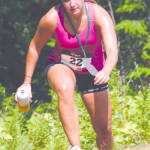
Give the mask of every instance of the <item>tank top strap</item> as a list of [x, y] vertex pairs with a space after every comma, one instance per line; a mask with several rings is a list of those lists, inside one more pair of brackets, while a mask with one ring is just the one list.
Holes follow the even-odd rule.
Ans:
[[94, 5], [96, 5], [90, 2], [86, 2], [88, 8], [88, 12], [90, 20], [91, 21], [95, 21], [95, 15], [94, 12], [95, 14], [94, 9]]
[[64, 16], [63, 15], [63, 7], [61, 3], [58, 9], [58, 15], [57, 26], [61, 25], [59, 24], [63, 25]]

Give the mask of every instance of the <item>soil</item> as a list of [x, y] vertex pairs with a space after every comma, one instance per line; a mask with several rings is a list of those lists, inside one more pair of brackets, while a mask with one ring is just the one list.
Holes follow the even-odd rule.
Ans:
[[145, 144], [147, 145], [140, 145], [133, 148], [127, 148], [124, 150], [150, 150], [150, 144]]

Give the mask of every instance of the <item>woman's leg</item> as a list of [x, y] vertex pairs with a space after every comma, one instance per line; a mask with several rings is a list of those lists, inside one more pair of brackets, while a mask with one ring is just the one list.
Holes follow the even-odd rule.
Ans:
[[76, 79], [74, 73], [70, 68], [65, 65], [61, 64], [56, 64], [50, 68], [47, 75], [49, 84], [56, 92], [58, 96], [58, 106], [60, 118], [65, 132], [67, 136], [69, 141], [72, 146], [76, 145], [80, 146], [79, 123], [78, 125], [78, 114], [76, 106], [74, 100], [74, 92], [76, 84]]
[[88, 110], [89, 114], [90, 114], [94, 129], [96, 133], [96, 139], [97, 145], [99, 149], [100, 150], [112, 150], [113, 148], [113, 139], [111, 125], [111, 105], [109, 91], [107, 88], [106, 90], [98, 92], [92, 93], [82, 94], [82, 98]]

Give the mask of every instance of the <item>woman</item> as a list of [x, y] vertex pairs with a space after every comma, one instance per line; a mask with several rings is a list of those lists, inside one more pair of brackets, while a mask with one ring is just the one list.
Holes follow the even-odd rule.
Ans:
[[[79, 91], [90, 115], [93, 126], [96, 133], [96, 141], [97, 145], [100, 150], [112, 150], [113, 146], [113, 141], [111, 125], [111, 109], [110, 96], [107, 82], [108, 82], [110, 74], [117, 62], [118, 56], [117, 40], [112, 19], [105, 10], [94, 1], [88, 0], [84, 2], [84, 0], [61, 0], [58, 5], [56, 5], [49, 10], [41, 19], [36, 32], [29, 46], [26, 62], [25, 78], [21, 87], [25, 87], [31, 91], [31, 79], [42, 48], [48, 39], [49, 39], [53, 36], [56, 41], [56, 45], [49, 56], [49, 61], [50, 63], [46, 69], [47, 77], [50, 87], [54, 89], [58, 96], [58, 102], [60, 118], [65, 132], [72, 147], [72, 150], [76, 150], [81, 149], [80, 144], [80, 140], [78, 119], [78, 115], [74, 100], [74, 92], [77, 85]], [[102, 47], [102, 40], [106, 53], [106, 60], [105, 60]]]

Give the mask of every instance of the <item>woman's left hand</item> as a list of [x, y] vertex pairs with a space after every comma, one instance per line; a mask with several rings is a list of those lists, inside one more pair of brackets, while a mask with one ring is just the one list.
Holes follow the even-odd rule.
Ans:
[[104, 71], [102, 70], [97, 73], [95, 78], [94, 79], [94, 84], [97, 85], [103, 84], [108, 82], [109, 78], [109, 75]]

